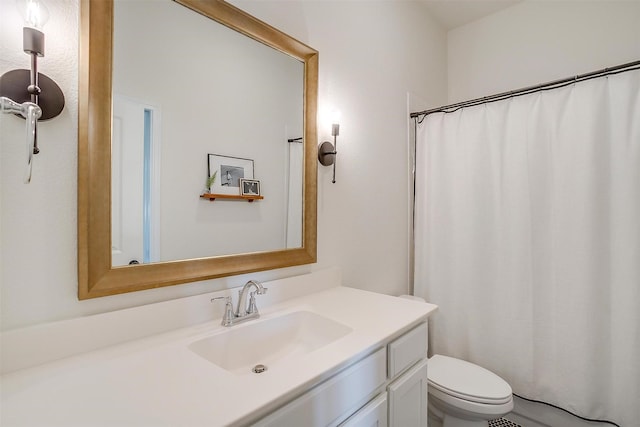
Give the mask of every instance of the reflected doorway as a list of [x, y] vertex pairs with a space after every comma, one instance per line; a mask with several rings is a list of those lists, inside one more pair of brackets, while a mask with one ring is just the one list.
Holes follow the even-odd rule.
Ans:
[[119, 266], [154, 262], [160, 259], [159, 225], [160, 129], [160, 108], [117, 94], [113, 95], [112, 162], [112, 266]]

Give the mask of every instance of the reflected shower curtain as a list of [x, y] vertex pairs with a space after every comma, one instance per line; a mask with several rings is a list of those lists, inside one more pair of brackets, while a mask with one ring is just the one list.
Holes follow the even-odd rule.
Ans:
[[303, 143], [288, 143], [288, 157], [287, 212], [287, 221], [285, 233], [286, 248], [297, 248], [302, 246], [302, 236], [303, 226], [302, 222], [303, 214], [302, 210], [303, 200], [303, 173], [304, 147]]
[[609, 419], [627, 427], [640, 425], [640, 71], [635, 70], [578, 83], [566, 87], [459, 110], [453, 113], [430, 114], [418, 128], [416, 189], [415, 292], [441, 308], [430, 323], [431, 351], [472, 361], [503, 376], [519, 395], [555, 404], [586, 417]]

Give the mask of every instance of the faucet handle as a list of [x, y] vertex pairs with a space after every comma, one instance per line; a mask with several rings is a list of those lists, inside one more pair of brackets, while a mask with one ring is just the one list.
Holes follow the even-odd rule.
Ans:
[[232, 299], [229, 295], [225, 297], [216, 297], [211, 299], [211, 302], [218, 300], [225, 299], [225, 312], [222, 318], [221, 324], [224, 326], [231, 326], [233, 322], [234, 316], [233, 310]]
[[254, 291], [250, 292], [250, 297], [249, 306], [247, 310], [247, 314], [258, 314], [258, 309], [257, 309], [255, 296], [256, 294], [261, 295], [265, 294], [268, 288], [263, 288], [256, 291]]
[[250, 292], [250, 297], [249, 306], [247, 312], [247, 314], [251, 314], [258, 313], [258, 311], [255, 300], [255, 296], [256, 292], [254, 291], [252, 292]]

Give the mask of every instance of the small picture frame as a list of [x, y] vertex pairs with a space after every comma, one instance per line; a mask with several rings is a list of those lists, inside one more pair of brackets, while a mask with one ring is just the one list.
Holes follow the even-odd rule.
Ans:
[[210, 188], [211, 193], [217, 194], [238, 195], [242, 190], [240, 182], [241, 179], [253, 179], [254, 175], [254, 161], [249, 159], [212, 154], [208, 154], [208, 177], [212, 177], [215, 172], [216, 176]]
[[241, 195], [244, 196], [260, 196], [260, 181], [251, 179], [240, 179]]

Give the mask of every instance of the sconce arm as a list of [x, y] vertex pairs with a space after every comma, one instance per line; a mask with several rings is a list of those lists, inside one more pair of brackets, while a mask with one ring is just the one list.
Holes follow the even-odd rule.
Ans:
[[2, 113], [19, 114], [26, 119], [27, 167], [24, 179], [24, 183], [29, 183], [31, 179], [32, 162], [36, 137], [36, 130], [37, 120], [42, 116], [42, 111], [40, 107], [34, 103], [30, 102], [26, 102], [19, 104], [6, 97], [0, 97], [0, 110]]

